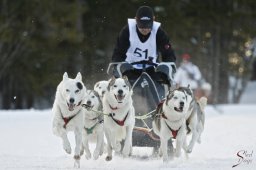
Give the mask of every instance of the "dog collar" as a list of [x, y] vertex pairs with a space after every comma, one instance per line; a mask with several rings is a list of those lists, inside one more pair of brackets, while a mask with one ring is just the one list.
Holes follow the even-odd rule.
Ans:
[[120, 126], [124, 126], [124, 122], [125, 122], [129, 112], [128, 111], [125, 117], [122, 121], [118, 120], [113, 117], [114, 115], [114, 113], [110, 113], [109, 116]]
[[111, 110], [117, 110], [119, 108], [116, 107], [112, 107], [109, 103], [109, 108], [110, 106]]

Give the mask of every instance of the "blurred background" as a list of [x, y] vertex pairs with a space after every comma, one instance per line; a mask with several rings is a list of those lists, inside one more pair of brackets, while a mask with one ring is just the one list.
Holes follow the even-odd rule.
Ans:
[[215, 104], [230, 103], [238, 103], [248, 82], [253, 79], [253, 63], [256, 57], [256, 0], [250, 0], [142, 0], [122, 0], [116, 1], [104, 0], [21, 0], [16, 1], [0, 0], [0, 109], [20, 109], [31, 108], [42, 109], [52, 107], [56, 87], [61, 80], [64, 72], [68, 72], [70, 77], [74, 77], [78, 71], [82, 72], [84, 84], [91, 89], [98, 80], [106, 80], [110, 77], [105, 73], [119, 32], [127, 22], [127, 18], [134, 18], [138, 6], [147, 5], [154, 9], [156, 20], [162, 23], [162, 27], [169, 36], [177, 57], [177, 67], [181, 60], [180, 55], [186, 52], [191, 55], [193, 63], [198, 65], [204, 77], [212, 86], [211, 102]]

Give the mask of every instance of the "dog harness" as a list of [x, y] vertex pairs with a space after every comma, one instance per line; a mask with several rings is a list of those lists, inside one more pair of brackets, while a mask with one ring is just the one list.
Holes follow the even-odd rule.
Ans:
[[115, 113], [110, 113], [109, 116], [110, 117], [114, 120], [112, 121], [114, 121], [120, 126], [124, 126], [124, 122], [125, 122], [129, 112], [128, 111], [124, 119], [121, 121], [114, 118]]
[[[176, 139], [177, 134], [181, 127], [179, 129], [175, 130], [174, 130], [165, 122], [167, 126], [171, 132], [174, 139]], [[164, 113], [162, 113], [162, 117], [167, 120], [168, 120]]]
[[90, 128], [88, 128], [84, 127], [84, 128], [86, 131], [88, 135], [93, 133], [94, 128], [99, 124], [103, 123], [104, 121], [105, 120], [101, 120], [97, 122], [96, 121], [95, 125], [94, 125]]
[[74, 118], [77, 114], [74, 115], [69, 117], [64, 117], [62, 116], [63, 121], [64, 119], [64, 123], [63, 128], [67, 129], [66, 128], [67, 123], [68, 124], [70, 120]]

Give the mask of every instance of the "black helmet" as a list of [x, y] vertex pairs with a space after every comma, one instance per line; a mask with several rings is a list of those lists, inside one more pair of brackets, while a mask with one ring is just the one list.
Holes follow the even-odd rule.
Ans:
[[147, 28], [152, 29], [153, 24], [153, 20], [154, 14], [152, 8], [151, 8], [148, 6], [142, 6], [137, 10], [136, 15], [136, 20], [138, 28]]

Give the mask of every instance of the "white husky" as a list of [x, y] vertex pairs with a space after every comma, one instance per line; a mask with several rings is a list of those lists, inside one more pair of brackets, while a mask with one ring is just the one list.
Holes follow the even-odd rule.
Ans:
[[190, 153], [191, 153], [196, 142], [200, 143], [201, 141], [201, 135], [204, 129], [205, 118], [205, 114], [204, 110], [207, 104], [207, 99], [206, 97], [202, 97], [198, 100], [195, 99], [193, 92], [189, 87], [180, 87], [187, 95], [189, 104], [186, 116], [186, 123], [189, 134], [191, 131], [192, 137], [187, 148], [187, 152]]
[[167, 154], [168, 148], [167, 149], [168, 144], [168, 140], [171, 138], [176, 140], [175, 156], [180, 156], [181, 152], [181, 148], [186, 149], [186, 127], [185, 120], [186, 112], [188, 105], [186, 94], [178, 89], [176, 89], [172, 91], [169, 91], [166, 99], [157, 109], [157, 113], [152, 123], [153, 129], [156, 134], [160, 137], [160, 153], [163, 154], [163, 161], [166, 162], [168, 161], [168, 152]]
[[133, 105], [132, 96], [131, 98], [132, 92], [131, 87], [128, 81], [127, 77], [119, 78], [112, 77], [108, 85], [108, 89], [103, 97], [103, 112], [108, 115], [104, 115], [104, 123], [105, 133], [107, 140], [107, 150], [108, 154], [105, 160], [110, 161], [112, 158], [112, 148], [117, 152], [121, 151], [121, 146], [120, 141], [124, 140], [124, 144], [122, 152], [123, 156], [127, 156], [131, 154], [132, 150], [132, 132], [134, 127], [135, 121], [135, 111]]
[[63, 149], [69, 154], [71, 154], [71, 148], [70, 143], [67, 136], [68, 131], [74, 131], [75, 137], [75, 142], [76, 144], [74, 154], [75, 163], [79, 163], [74, 165], [80, 166], [80, 149], [82, 142], [82, 134], [84, 115], [82, 105], [85, 94], [86, 89], [82, 81], [82, 77], [80, 73], [78, 73], [75, 79], [69, 78], [67, 73], [65, 72], [63, 76], [63, 79], [58, 86], [52, 110], [54, 114], [53, 123], [53, 133], [57, 136], [61, 137], [63, 144]]
[[86, 159], [90, 159], [91, 157], [91, 153], [89, 149], [89, 142], [93, 141], [94, 142], [96, 138], [96, 147], [93, 154], [93, 158], [96, 160], [99, 156], [103, 154], [104, 146], [104, 133], [103, 120], [103, 116], [100, 112], [102, 111], [102, 106], [101, 101], [97, 92], [93, 90], [87, 90], [86, 93], [84, 103], [83, 105], [88, 109], [85, 109], [84, 122], [83, 136], [82, 137], [83, 141], [83, 145], [82, 149], [86, 150], [85, 151], [85, 155]]

